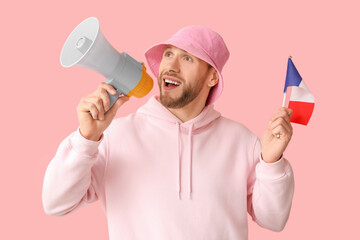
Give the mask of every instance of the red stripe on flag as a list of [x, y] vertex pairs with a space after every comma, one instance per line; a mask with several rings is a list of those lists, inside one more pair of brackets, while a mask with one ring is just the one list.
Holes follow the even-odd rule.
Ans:
[[313, 111], [314, 107], [314, 103], [305, 102], [293, 101], [289, 101], [288, 109], [289, 108], [293, 110], [293, 112], [290, 121], [291, 122], [307, 125], [309, 121]]

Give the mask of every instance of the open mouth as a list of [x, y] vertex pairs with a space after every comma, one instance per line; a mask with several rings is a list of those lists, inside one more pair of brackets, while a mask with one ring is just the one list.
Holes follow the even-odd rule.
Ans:
[[164, 85], [164, 89], [167, 90], [173, 89], [181, 85], [181, 82], [178, 81], [173, 79], [170, 79], [166, 77], [164, 78], [163, 79]]

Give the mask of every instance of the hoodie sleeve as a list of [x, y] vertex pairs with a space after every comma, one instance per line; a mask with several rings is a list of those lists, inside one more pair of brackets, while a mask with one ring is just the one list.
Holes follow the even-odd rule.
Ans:
[[293, 172], [290, 164], [282, 155], [281, 159], [273, 163], [267, 163], [261, 159], [261, 143], [257, 137], [254, 148], [253, 155], [253, 165], [249, 174], [248, 183], [248, 211], [254, 221], [262, 227], [278, 232], [283, 230], [289, 217], [294, 191], [294, 181]]
[[42, 196], [43, 206], [47, 215], [61, 216], [69, 214], [82, 206], [97, 200], [99, 195], [103, 191], [102, 186], [102, 181], [106, 164], [104, 133], [99, 141], [92, 141], [85, 138], [81, 135], [78, 129], [62, 141], [54, 157], [49, 164], [46, 171], [43, 184]]

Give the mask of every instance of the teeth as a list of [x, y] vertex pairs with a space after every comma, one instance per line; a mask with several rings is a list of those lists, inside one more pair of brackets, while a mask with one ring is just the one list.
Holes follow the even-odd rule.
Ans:
[[165, 83], [169, 83], [179, 86], [181, 83], [176, 82], [171, 80], [165, 79]]

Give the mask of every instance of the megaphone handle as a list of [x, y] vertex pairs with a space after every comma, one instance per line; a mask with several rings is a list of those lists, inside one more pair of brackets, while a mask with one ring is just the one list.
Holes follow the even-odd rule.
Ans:
[[[120, 91], [114, 87], [116, 91], [116, 93], [117, 94], [113, 95], [109, 93], [108, 94], [110, 101], [110, 105], [109, 109], [111, 109], [111, 108], [117, 100], [119, 97], [121, 93], [121, 91]], [[106, 110], [105, 113], [107, 112]]]
[[[111, 108], [117, 100], [119, 97], [121, 93], [122, 92], [118, 90], [114, 87], [116, 91], [116, 93], [117, 94], [113, 95], [109, 93], [107, 93], [109, 97], [110, 101], [110, 104], [109, 109], [111, 109]], [[104, 113], [105, 115], [107, 111], [104, 111]], [[92, 116], [91, 112], [89, 112], [91, 116]]]

